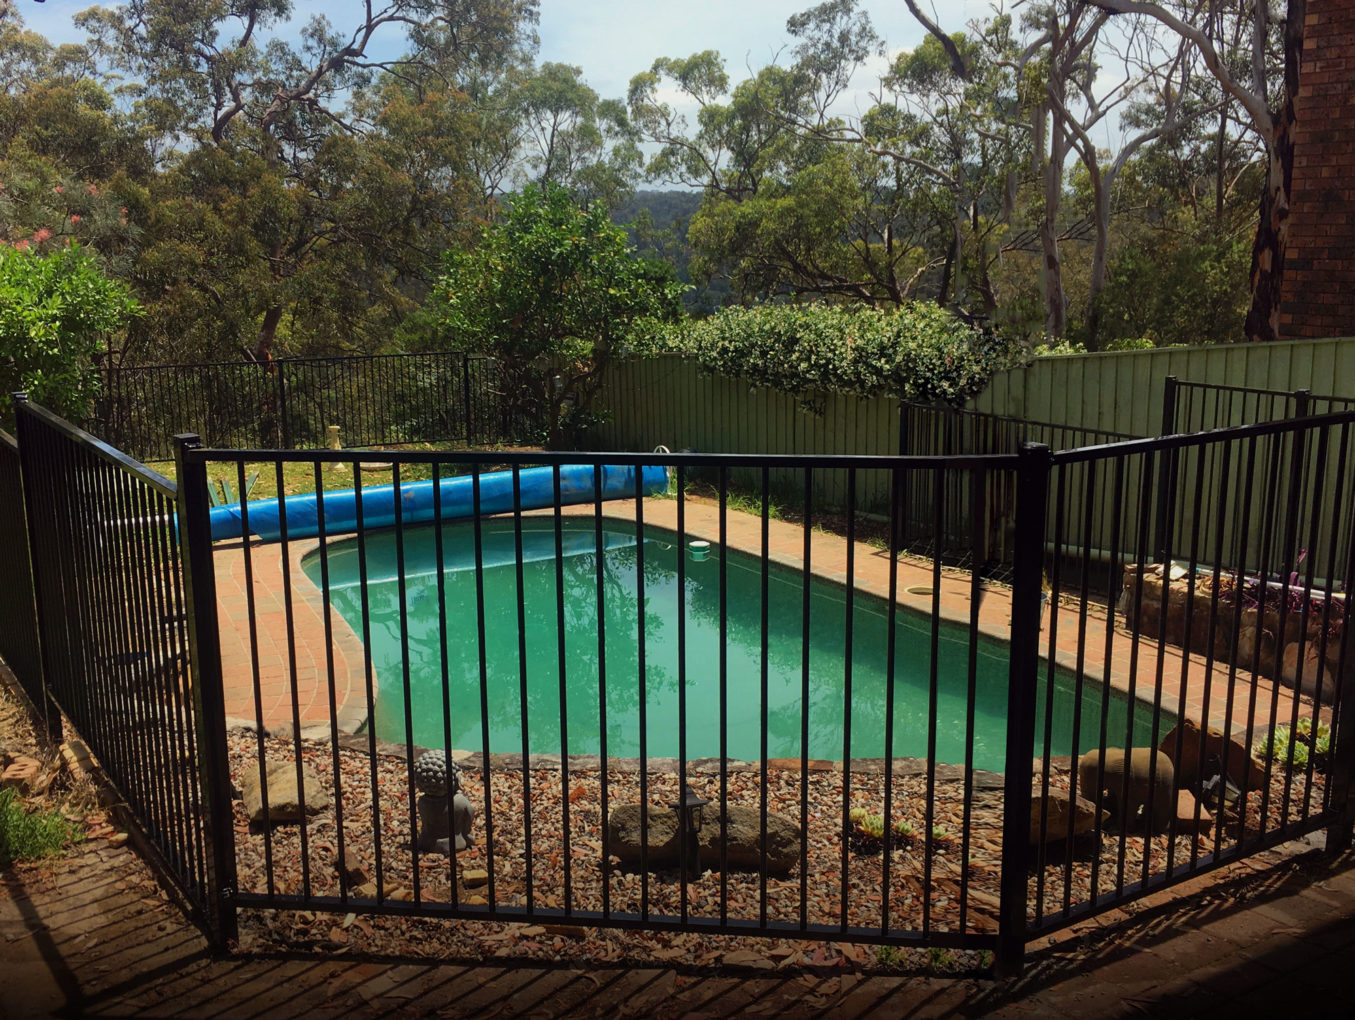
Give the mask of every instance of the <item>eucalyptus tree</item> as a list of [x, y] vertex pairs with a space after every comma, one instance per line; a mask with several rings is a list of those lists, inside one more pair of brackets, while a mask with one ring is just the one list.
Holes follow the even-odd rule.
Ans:
[[1188, 42], [1227, 94], [1245, 111], [1252, 128], [1265, 146], [1266, 182], [1260, 199], [1258, 222], [1252, 249], [1250, 273], [1251, 305], [1243, 327], [1246, 340], [1278, 340], [1279, 315], [1284, 261], [1288, 243], [1290, 190], [1294, 158], [1293, 130], [1306, 18], [1306, 0], [1288, 0], [1282, 17], [1267, 0], [1257, 0], [1247, 8], [1250, 25], [1250, 57], [1244, 69], [1231, 65], [1228, 59], [1228, 13], [1235, 6], [1216, 0], [1181, 8], [1132, 0], [1086, 0], [1109, 14], [1146, 16], [1153, 19]]
[[[389, 162], [378, 155], [363, 161], [353, 143], [392, 126], [380, 123], [375, 111], [386, 108], [354, 100], [370, 90], [407, 87], [416, 100], [405, 107], [431, 114], [410, 140], [430, 142], [439, 119], [418, 95], [436, 81], [446, 102], [454, 102], [459, 71], [498, 64], [530, 33], [536, 17], [536, 0], [373, 0], [347, 8], [352, 19], [347, 30], [337, 31], [324, 16], [312, 17], [292, 44], [277, 31], [291, 15], [290, 0], [134, 0], [114, 9], [93, 8], [78, 17], [90, 34], [95, 55], [139, 84], [136, 112], [169, 142], [167, 163], [177, 165], [205, 146], [219, 151], [177, 178], [204, 185], [217, 206], [200, 214], [249, 235], [228, 242], [250, 268], [248, 297], [236, 286], [204, 295], [208, 302], [241, 304], [235, 321], [255, 320], [246, 354], [256, 360], [268, 361], [289, 308], [296, 313], [309, 282], [355, 254], [341, 243], [353, 239], [345, 217], [353, 212], [352, 189], [390, 187]], [[398, 59], [377, 58], [375, 40], [403, 34], [409, 52]], [[208, 167], [224, 187], [199, 178]], [[197, 282], [184, 278], [178, 285], [191, 290]], [[181, 196], [189, 203], [201, 193]]]
[[552, 183], [566, 187], [585, 200], [600, 200], [609, 208], [614, 208], [629, 195], [640, 175], [643, 160], [623, 101], [602, 98], [583, 80], [581, 67], [548, 61], [528, 73], [520, 86], [519, 110], [522, 119], [528, 181], [540, 185]]
[[[1173, 128], [1190, 84], [1191, 62], [1185, 43], [1166, 44], [1142, 18], [1121, 26], [1122, 33], [1105, 32], [1106, 15], [1099, 14], [1079, 26], [1080, 5], [1074, 5], [1062, 25], [1055, 7], [1046, 14], [1050, 44], [1049, 79], [1046, 92], [1050, 119], [1082, 163], [1090, 189], [1090, 217], [1095, 230], [1085, 326], [1086, 344], [1093, 351], [1099, 346], [1098, 297], [1105, 285], [1110, 243], [1113, 195], [1117, 179], [1135, 154]], [[1092, 131], [1145, 93], [1152, 94], [1155, 116], [1122, 136], [1113, 155], [1097, 146]], [[1052, 158], [1046, 178], [1046, 226], [1064, 188], [1063, 173], [1055, 173]]]

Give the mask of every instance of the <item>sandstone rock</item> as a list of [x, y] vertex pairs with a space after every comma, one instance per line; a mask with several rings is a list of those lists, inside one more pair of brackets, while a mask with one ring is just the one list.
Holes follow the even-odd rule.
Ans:
[[298, 790], [296, 762], [278, 760], [270, 763], [267, 769], [267, 785], [268, 807], [266, 819], [257, 766], [247, 766], [241, 786], [241, 791], [247, 815], [253, 823], [305, 820], [305, 816], [315, 814], [329, 806], [329, 798], [316, 774], [306, 764], [301, 766], [301, 777], [306, 799], [302, 804]]
[[[727, 860], [731, 869], [760, 870], [763, 859], [760, 810], [731, 804], [727, 809]], [[670, 808], [650, 805], [648, 809], [648, 865], [651, 870], [679, 865], [680, 860], [678, 818]], [[779, 814], [767, 812], [766, 857], [768, 872], [780, 874], [788, 872], [798, 864], [801, 835], [800, 827]], [[641, 805], [621, 805], [613, 809], [608, 819], [609, 850], [628, 865], [639, 865], [641, 857]], [[711, 805], [706, 808], [699, 836], [702, 867], [713, 868], [720, 866], [721, 813]]]
[[[1265, 785], [1265, 771], [1263, 766], [1252, 758], [1246, 746], [1236, 739], [1226, 739], [1221, 730], [1211, 725], [1204, 735], [1202, 749], [1200, 726], [1191, 720], [1185, 720], [1168, 733], [1157, 749], [1174, 760], [1177, 786], [1193, 791], [1198, 790], [1203, 781], [1221, 770], [1240, 786], [1246, 773], [1246, 789], [1253, 792]], [[1178, 732], [1181, 738], [1180, 760], [1176, 760]]]
[[42, 774], [42, 763], [35, 759], [22, 754], [13, 758], [11, 762], [0, 774], [0, 788], [14, 787], [25, 793], [33, 792]]
[[1175, 831], [1178, 835], [1195, 835], [1208, 832], [1213, 825], [1213, 817], [1210, 810], [1200, 805], [1198, 826], [1195, 819], [1197, 804], [1196, 797], [1188, 790], [1182, 789], [1177, 791]]
[[463, 883], [466, 887], [471, 888], [482, 886], [488, 883], [489, 877], [488, 872], [483, 869], [468, 869], [462, 873], [462, 879]]
[[1145, 821], [1153, 832], [1163, 832], [1170, 820], [1174, 806], [1175, 770], [1169, 756], [1149, 748], [1111, 748], [1089, 750], [1078, 761], [1078, 786], [1091, 797], [1099, 799], [1116, 824], [1126, 827], [1137, 823], [1140, 808], [1145, 812]]
[[367, 899], [375, 899], [377, 895], [377, 887], [375, 881], [369, 880], [358, 885], [351, 890], [352, 897]]
[[[1043, 796], [1040, 786], [1032, 790], [1029, 842], [1033, 845], [1038, 844], [1041, 838], [1041, 816], [1045, 816], [1043, 836], [1045, 842], [1055, 842], [1093, 831], [1097, 824], [1095, 803], [1079, 795], [1071, 803], [1068, 793], [1050, 789], [1048, 797]], [[1103, 823], [1109, 818], [1109, 812], [1102, 810], [1100, 819]]]
[[1321, 661], [1318, 648], [1310, 639], [1304, 645], [1302, 670], [1299, 666], [1299, 642], [1292, 642], [1285, 647], [1282, 658], [1281, 681], [1301, 694], [1311, 697], [1319, 697], [1322, 703], [1330, 705], [1335, 698], [1336, 686], [1334, 677]]
[[488, 902], [483, 896], [475, 895], [471, 895], [465, 897], [460, 900], [461, 904], [471, 906], [486, 906]]
[[1160, 563], [1144, 567], [1140, 595], [1139, 566], [1130, 564], [1124, 568], [1121, 593], [1118, 608], [1128, 629], [1155, 638], [1160, 636], [1168, 643], [1184, 646], [1188, 622], [1191, 649], [1204, 654], [1213, 642], [1209, 625], [1212, 578], [1197, 574], [1192, 587], [1190, 578], [1177, 572], [1164, 584], [1164, 567]]

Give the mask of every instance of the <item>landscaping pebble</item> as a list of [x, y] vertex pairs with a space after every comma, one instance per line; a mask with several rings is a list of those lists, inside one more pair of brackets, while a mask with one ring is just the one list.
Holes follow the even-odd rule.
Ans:
[[[340, 895], [337, 855], [341, 811], [345, 848], [374, 880], [379, 852], [383, 899], [448, 904], [457, 890], [461, 906], [488, 906], [489, 853], [493, 851], [493, 907], [521, 911], [530, 903], [539, 911], [601, 910], [604, 887], [613, 913], [679, 914], [684, 883], [677, 867], [662, 867], [646, 876], [603, 854], [606, 820], [601, 812], [603, 786], [610, 806], [641, 803], [639, 763], [609, 763], [605, 777], [596, 758], [584, 769], [571, 758], [567, 779], [558, 762], [514, 757], [513, 769], [491, 756], [487, 792], [482, 754], [460, 755], [462, 790], [477, 807], [475, 846], [452, 858], [416, 854], [412, 843], [418, 815], [410, 801], [408, 759], [289, 737], [265, 737], [267, 760], [303, 761], [338, 799], [302, 827], [251, 828], [243, 803], [236, 802], [238, 875], [241, 891], [267, 893], [270, 860], [275, 889], [316, 896]], [[899, 761], [891, 771], [890, 808], [884, 811], [885, 769], [853, 766], [847, 788], [841, 767], [803, 772], [793, 769], [768, 769], [765, 789], [759, 764], [729, 770], [723, 780], [728, 804], [757, 814], [765, 795], [768, 810], [800, 829], [802, 798], [810, 806], [802, 842], [807, 861], [802, 888], [797, 835], [793, 863], [784, 875], [732, 869], [721, 876], [715, 857], [702, 850], [702, 874], [685, 882], [688, 916], [719, 918], [722, 895], [730, 919], [767, 917], [771, 921], [799, 922], [802, 899], [809, 924], [841, 924], [845, 902], [848, 924], [918, 931], [925, 921], [933, 932], [996, 933], [999, 908], [1003, 811], [1001, 789], [989, 774], [975, 772], [968, 802], [963, 768], [938, 769], [929, 811], [927, 769]], [[1046, 917], [1088, 900], [1094, 886], [1101, 895], [1234, 843], [1237, 824], [1222, 832], [1206, 822], [1200, 836], [1108, 832], [1038, 848], [1030, 890], [1032, 915]], [[452, 924], [368, 915], [372, 934], [346, 929], [354, 951], [530, 956], [532, 940], [486, 942], [502, 928], [492, 922], [461, 919]], [[708, 965], [741, 948], [766, 955], [764, 939], [727, 937], [717, 945], [695, 934], [585, 928], [587, 936], [559, 940], [560, 958], [597, 961], [653, 958], [656, 950], [674, 951], [661, 959]], [[889, 853], [843, 855], [843, 795], [849, 804], [912, 823], [911, 838], [888, 829]], [[1295, 821], [1321, 804], [1324, 776], [1295, 773], [1286, 799], [1282, 770], [1276, 769], [1267, 806], [1270, 829], [1283, 817]], [[241, 911], [240, 922], [256, 945], [287, 946], [299, 936], [294, 912]], [[651, 817], [675, 817], [667, 805], [679, 797], [679, 776], [665, 765], [643, 776]], [[257, 736], [232, 732], [229, 737], [235, 783], [257, 768]], [[723, 779], [709, 764], [688, 772], [692, 791], [718, 803]], [[1070, 762], [1058, 758], [1048, 774], [1051, 797], [1067, 801]], [[1248, 797], [1247, 831], [1260, 827], [1260, 796]], [[827, 947], [824, 966], [852, 966], [847, 956]], [[375, 881], [348, 892], [356, 900], [376, 898]], [[705, 809], [705, 830], [718, 815], [713, 804]], [[381, 811], [372, 813], [374, 788]]]

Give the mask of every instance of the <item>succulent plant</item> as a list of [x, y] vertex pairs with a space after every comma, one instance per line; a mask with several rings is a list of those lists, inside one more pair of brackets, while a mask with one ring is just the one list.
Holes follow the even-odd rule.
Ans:
[[868, 816], [860, 823], [860, 828], [865, 834], [878, 839], [883, 838], [885, 830], [885, 820], [883, 816], [874, 814]]
[[853, 824], [860, 825], [869, 815], [869, 811], [861, 807], [852, 807], [849, 813], [849, 819]]
[[905, 840], [912, 839], [916, 833], [916, 829], [913, 823], [907, 819], [900, 819], [894, 822], [893, 827], [895, 833]]
[[933, 827], [931, 835], [931, 839], [935, 842], [946, 842], [951, 838], [950, 834], [944, 826], [938, 825]]

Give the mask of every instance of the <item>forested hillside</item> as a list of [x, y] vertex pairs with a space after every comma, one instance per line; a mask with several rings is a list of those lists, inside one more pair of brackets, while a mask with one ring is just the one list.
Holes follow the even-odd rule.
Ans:
[[[1253, 8], [1207, 4], [1176, 16], [1151, 4], [1057, 2], [961, 24], [930, 24], [922, 44], [902, 51], [879, 38], [855, 0], [830, 0], [789, 18], [779, 61], [737, 77], [720, 51], [719, 25], [711, 25], [709, 50], [637, 66], [627, 96], [599, 97], [575, 66], [537, 61], [537, 0], [392, 0], [382, 5], [340, 5], [298, 35], [282, 33], [286, 2], [138, 0], [77, 15], [86, 44], [55, 46], [26, 29], [17, 2], [0, 0], [0, 242], [29, 258], [78, 245], [139, 308], [105, 337], [108, 360], [130, 364], [256, 359], [294, 354], [429, 348], [453, 343], [438, 288], [447, 253], [471, 251], [527, 185], [560, 185], [582, 209], [601, 205], [641, 256], [671, 263], [692, 314], [732, 304], [817, 300], [890, 309], [915, 300], [934, 302], [1027, 344], [1159, 344], [1268, 338], [1285, 237], [1283, 124], [1302, 27]], [[401, 59], [376, 59], [372, 40], [405, 40]], [[871, 100], [842, 113], [834, 103], [850, 87]]]

